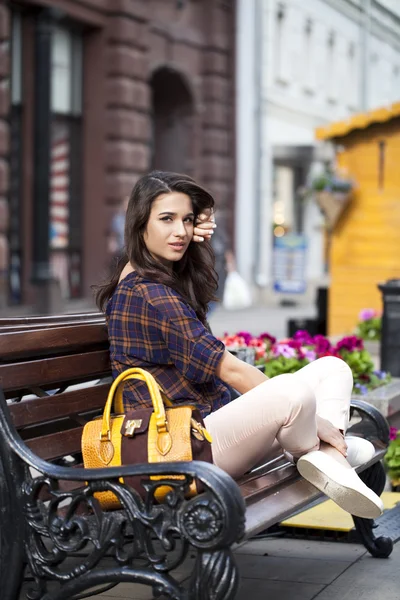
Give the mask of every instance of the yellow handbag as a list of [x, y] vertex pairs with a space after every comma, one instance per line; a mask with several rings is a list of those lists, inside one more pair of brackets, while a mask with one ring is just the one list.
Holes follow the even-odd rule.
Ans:
[[[85, 468], [100, 468], [142, 463], [202, 460], [212, 463], [211, 438], [205, 427], [200, 413], [194, 406], [188, 405], [173, 406], [150, 373], [140, 368], [131, 368], [120, 374], [114, 381], [110, 389], [102, 417], [90, 421], [84, 427], [82, 438], [82, 454]], [[128, 410], [124, 414], [123, 403], [123, 383], [133, 379], [144, 381], [148, 387], [153, 407]], [[118, 509], [121, 505], [113, 492], [100, 492], [95, 494], [103, 509]], [[120, 481], [132, 486], [144, 497], [145, 490], [142, 485], [142, 479], [138, 477], [130, 477]], [[156, 488], [155, 497], [161, 502], [172, 487], [166, 485]], [[190, 485], [189, 496], [197, 494], [196, 482]], [[170, 479], [180, 479], [184, 476], [164, 476]], [[154, 476], [151, 480], [160, 480], [164, 477]], [[114, 405], [115, 414], [110, 414]]]

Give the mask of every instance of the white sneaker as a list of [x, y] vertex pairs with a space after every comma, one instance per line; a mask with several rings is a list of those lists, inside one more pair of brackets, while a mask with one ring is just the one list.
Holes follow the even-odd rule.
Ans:
[[299, 458], [297, 462], [297, 469], [303, 477], [331, 499], [339, 506], [347, 512], [353, 515], [364, 518], [373, 519], [378, 517], [383, 511], [383, 504], [379, 497], [369, 488], [364, 484], [355, 471], [344, 466], [329, 455], [321, 451], [317, 450], [304, 455]]
[[349, 435], [345, 437], [345, 441], [347, 445], [347, 460], [353, 468], [366, 463], [370, 461], [373, 457], [375, 453], [375, 448], [373, 444], [363, 438]]

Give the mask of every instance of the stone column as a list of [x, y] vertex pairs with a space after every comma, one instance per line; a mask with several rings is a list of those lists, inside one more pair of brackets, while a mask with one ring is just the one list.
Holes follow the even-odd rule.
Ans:
[[149, 150], [151, 126], [149, 113], [150, 103], [148, 77], [148, 57], [147, 53], [149, 8], [146, 3], [136, 1], [128, 3], [123, 0], [113, 0], [112, 11], [108, 20], [107, 41], [107, 84], [106, 161], [107, 175], [106, 198], [107, 209], [110, 218], [122, 201], [131, 191], [138, 178], [149, 169], [150, 154]]
[[207, 5], [207, 46], [205, 51], [203, 75], [203, 95], [204, 101], [202, 169], [201, 180], [208, 187], [215, 197], [219, 214], [217, 223], [228, 233], [229, 245], [233, 247], [233, 236], [235, 173], [234, 94], [234, 21], [235, 9], [234, 2], [224, 4], [215, 0], [208, 0]]

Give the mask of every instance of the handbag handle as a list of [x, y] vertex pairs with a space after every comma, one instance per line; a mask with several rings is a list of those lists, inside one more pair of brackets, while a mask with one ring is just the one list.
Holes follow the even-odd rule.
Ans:
[[109, 392], [103, 414], [102, 428], [100, 438], [101, 442], [111, 441], [110, 430], [110, 418], [114, 397], [116, 397], [116, 402], [122, 404], [121, 394], [122, 392], [121, 388], [123, 383], [131, 379], [137, 379], [143, 381], [147, 384], [152, 402], [155, 415], [156, 426], [158, 434], [168, 434], [168, 425], [164, 405], [161, 394], [161, 390], [153, 376], [148, 372], [140, 368], [130, 368], [120, 374], [113, 382]]

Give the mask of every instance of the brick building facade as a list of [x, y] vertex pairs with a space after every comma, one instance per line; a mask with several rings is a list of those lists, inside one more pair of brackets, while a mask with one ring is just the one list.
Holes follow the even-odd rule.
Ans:
[[37, 125], [38, 81], [46, 80], [39, 47], [46, 35], [43, 18], [52, 25], [48, 59], [50, 93], [49, 204], [51, 270], [60, 281], [64, 297], [88, 296], [91, 285], [100, 279], [110, 258], [107, 246], [111, 218], [140, 175], [154, 167], [187, 172], [209, 188], [216, 198], [220, 224], [230, 235], [233, 230], [234, 166], [234, 1], [212, 0], [32, 0], [9, 1], [0, 6], [0, 266], [2, 279], [1, 302], [31, 304], [37, 292], [32, 282], [34, 237], [41, 224], [37, 219], [39, 203], [36, 165], [41, 132]]

